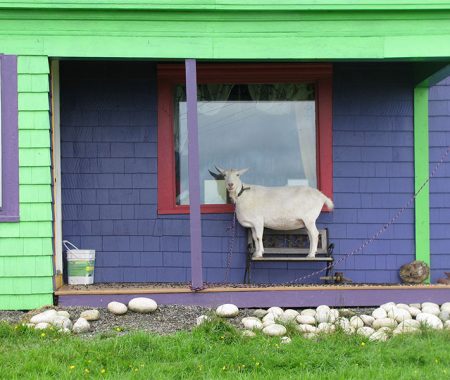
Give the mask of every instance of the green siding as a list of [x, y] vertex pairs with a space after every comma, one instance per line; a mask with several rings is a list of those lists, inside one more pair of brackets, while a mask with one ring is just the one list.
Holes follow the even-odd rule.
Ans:
[[[0, 309], [29, 309], [52, 303], [53, 279], [52, 212], [51, 201], [52, 203], [50, 164], [49, 73], [48, 57], [42, 56], [18, 56], [19, 140], [19, 179], [20, 223], [0, 223]], [[24, 47], [18, 46], [19, 50]]]

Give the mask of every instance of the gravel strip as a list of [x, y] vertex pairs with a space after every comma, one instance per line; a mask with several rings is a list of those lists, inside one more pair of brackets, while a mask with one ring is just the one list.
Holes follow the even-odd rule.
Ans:
[[[188, 331], [196, 326], [196, 320], [200, 315], [205, 314], [209, 315], [213, 314], [214, 309], [198, 306], [166, 305], [160, 305], [154, 313], [146, 314], [135, 313], [130, 311], [123, 315], [115, 315], [111, 313], [105, 308], [99, 308], [100, 314], [100, 320], [90, 322], [91, 326], [91, 331], [87, 334], [82, 335], [86, 337], [100, 334], [107, 334], [120, 335], [132, 331], [145, 331], [162, 335], [170, 334], [182, 330]], [[27, 313], [18, 311], [0, 311], [0, 322], [5, 322], [15, 324], [28, 321], [33, 316], [45, 310], [43, 309], [33, 310]], [[92, 309], [88, 307], [66, 307], [64, 308], [54, 308], [58, 310], [65, 310], [69, 312], [73, 323], [78, 319], [82, 311]], [[240, 322], [243, 317], [253, 315], [253, 310], [249, 309], [241, 309], [238, 317], [228, 319], [234, 326], [239, 326]]]

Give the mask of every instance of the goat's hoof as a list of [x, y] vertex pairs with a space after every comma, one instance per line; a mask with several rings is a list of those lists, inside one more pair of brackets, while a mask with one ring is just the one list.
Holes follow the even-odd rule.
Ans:
[[307, 255], [307, 258], [315, 258], [316, 254], [315, 253], [313, 254], [311, 253]]
[[252, 255], [252, 258], [262, 258], [263, 256], [263, 254], [261, 253], [256, 254], [256, 253]]

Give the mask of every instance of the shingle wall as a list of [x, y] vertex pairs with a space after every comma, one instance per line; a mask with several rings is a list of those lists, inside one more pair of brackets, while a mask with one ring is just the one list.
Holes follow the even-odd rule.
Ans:
[[[450, 272], [450, 171], [449, 158], [447, 155], [443, 164], [439, 166], [434, 177], [430, 181], [430, 225], [432, 282], [434, 282], [439, 278], [446, 277], [443, 271]], [[446, 79], [430, 89], [429, 98], [429, 136], [430, 152], [430, 174], [438, 163], [443, 157], [447, 148], [450, 144], [450, 79]]]
[[[97, 249], [96, 280], [100, 282], [119, 281], [189, 281], [189, 221], [187, 216], [158, 216], [156, 212], [157, 178], [156, 92], [155, 67], [150, 63], [109, 63], [61, 62], [62, 107], [61, 114], [63, 208], [63, 237], [83, 247]], [[335, 64], [333, 95], [333, 125], [334, 188], [335, 212], [320, 216], [319, 226], [328, 227], [330, 238], [336, 245], [335, 252], [338, 259], [361, 245], [363, 241], [377, 232], [411, 197], [414, 183], [413, 162], [412, 87], [408, 66], [400, 64], [343, 64]], [[357, 282], [398, 282], [398, 267], [414, 259], [414, 218], [412, 209], [408, 209], [377, 241], [337, 265], [346, 275]], [[231, 214], [218, 215], [203, 215], [204, 276], [206, 281], [219, 282], [225, 279], [228, 252], [233, 244], [229, 281], [241, 282], [244, 274], [246, 237], [243, 229], [237, 227], [235, 240], [230, 238]], [[324, 264], [260, 263], [253, 268], [253, 280], [259, 282], [284, 282], [322, 268]], [[317, 276], [305, 282], [318, 282]]]

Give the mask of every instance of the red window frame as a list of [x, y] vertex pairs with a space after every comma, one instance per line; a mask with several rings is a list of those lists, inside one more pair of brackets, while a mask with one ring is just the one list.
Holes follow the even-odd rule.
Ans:
[[[197, 80], [198, 84], [209, 83], [284, 83], [303, 82], [316, 83], [316, 157], [318, 187], [327, 197], [333, 198], [332, 121], [332, 64], [226, 64], [197, 64]], [[173, 93], [176, 85], [185, 83], [185, 69], [183, 64], [159, 64], [157, 68], [158, 92], [158, 214], [189, 214], [189, 205], [176, 205], [176, 198], [174, 140], [174, 114]], [[228, 204], [206, 204], [201, 206], [201, 213], [226, 213], [233, 212], [235, 206]]]

